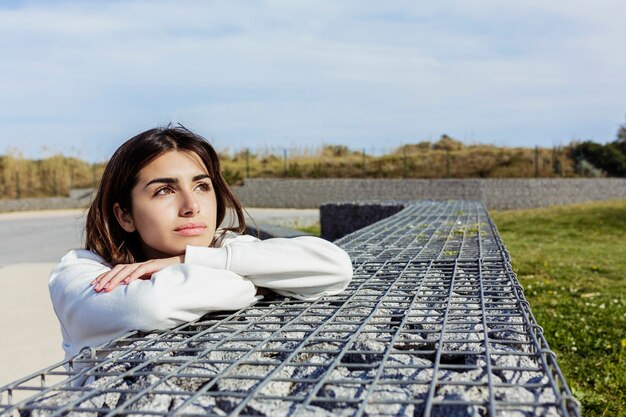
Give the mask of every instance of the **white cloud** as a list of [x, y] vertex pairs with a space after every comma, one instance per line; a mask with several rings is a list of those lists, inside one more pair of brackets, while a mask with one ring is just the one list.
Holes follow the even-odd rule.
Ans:
[[[7, 135], [24, 138], [23, 143], [79, 143], [87, 137], [115, 144], [136, 131], [173, 119], [225, 140], [245, 143], [259, 141], [342, 141], [354, 147], [375, 146], [379, 137], [399, 143], [445, 133], [461, 135], [471, 131], [475, 140], [551, 145], [558, 136], [565, 141], [577, 135], [603, 140], [611, 139], [625, 112], [623, 105], [625, 55], [619, 52], [626, 33], [623, 23], [626, 13], [617, 1], [520, 2], [478, 1], [431, 2], [419, 5], [413, 1], [289, 2], [275, 0], [263, 2], [138, 1], [110, 2], [30, 2], [24, 6], [0, 11], [0, 95], [0, 123]], [[9, 143], [12, 139], [0, 138], [0, 154]]]

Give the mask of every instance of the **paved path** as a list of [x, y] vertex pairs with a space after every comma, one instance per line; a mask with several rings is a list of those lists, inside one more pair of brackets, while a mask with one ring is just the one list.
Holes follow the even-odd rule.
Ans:
[[[0, 267], [22, 263], [45, 262], [56, 262], [70, 249], [83, 246], [84, 214], [82, 210], [60, 210], [59, 211], [25, 212], [0, 214]], [[319, 210], [313, 209], [281, 209], [251, 208], [246, 210], [256, 222], [272, 224], [294, 228], [300, 226], [309, 226], [319, 221]]]
[[0, 215], [0, 327], [3, 332], [3, 341], [0, 345], [0, 386], [61, 360], [63, 356], [59, 326], [49, 298], [47, 280], [52, 268], [69, 249], [80, 246], [84, 219], [80, 210], [61, 210], [55, 211], [9, 213]]
[[82, 231], [84, 227], [84, 217], [81, 210], [63, 210], [56, 211], [12, 213], [0, 215], [0, 267], [22, 263], [45, 262], [57, 262], [70, 249], [81, 246], [82, 240]]
[[[64, 254], [70, 249], [83, 246], [84, 211], [80, 210], [57, 210], [58, 211], [22, 212], [0, 214], [0, 328], [3, 332], [0, 347], [0, 386], [4, 385], [61, 360], [63, 356], [59, 326], [49, 298], [47, 283], [50, 271]], [[275, 224], [287, 227], [306, 226], [316, 223], [319, 217], [319, 209], [260, 209], [252, 208], [247, 211], [259, 223]]]

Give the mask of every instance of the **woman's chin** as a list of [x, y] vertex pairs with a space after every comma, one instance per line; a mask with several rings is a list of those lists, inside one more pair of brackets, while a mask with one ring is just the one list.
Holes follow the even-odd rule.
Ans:
[[204, 235], [192, 236], [186, 237], [184, 240], [184, 244], [185, 248], [183, 248], [183, 254], [187, 245], [194, 246], [209, 247], [213, 239], [213, 236], [209, 236], [208, 234], [202, 234]]

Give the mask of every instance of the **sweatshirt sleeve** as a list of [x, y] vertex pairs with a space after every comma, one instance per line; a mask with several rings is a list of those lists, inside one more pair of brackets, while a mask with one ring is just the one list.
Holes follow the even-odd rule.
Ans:
[[221, 248], [211, 248], [188, 246], [186, 252], [185, 263], [201, 265], [229, 270], [248, 279], [257, 286], [271, 289], [280, 294], [306, 300], [314, 300], [326, 295], [336, 295], [343, 291], [350, 282], [353, 272], [350, 258], [344, 251], [332, 243], [316, 237], [276, 238], [261, 240], [247, 236], [239, 236], [225, 240]]
[[85, 250], [69, 252], [52, 272], [49, 283], [50, 294], [55, 311], [61, 323], [66, 353], [74, 354], [84, 347], [102, 344], [132, 330], [146, 331], [170, 328], [182, 323], [196, 319], [211, 311], [234, 310], [249, 306], [255, 299], [256, 289], [252, 283], [231, 271], [199, 265], [182, 264], [168, 267], [154, 274], [150, 280], [136, 280], [127, 285], [122, 285], [109, 292], [96, 293], [90, 283], [94, 278], [110, 269], [97, 255]]

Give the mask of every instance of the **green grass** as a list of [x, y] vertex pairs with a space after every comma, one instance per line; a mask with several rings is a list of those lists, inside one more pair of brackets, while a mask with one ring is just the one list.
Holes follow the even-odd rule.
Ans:
[[321, 235], [321, 227], [319, 223], [310, 226], [304, 227], [300, 227], [296, 228], [296, 229], [314, 236], [320, 237]]
[[551, 349], [557, 353], [557, 361], [573, 393], [582, 402], [584, 416], [626, 416], [626, 200], [621, 200], [541, 209], [495, 212], [490, 213], [511, 256], [514, 267], [538, 324], [542, 326]]

